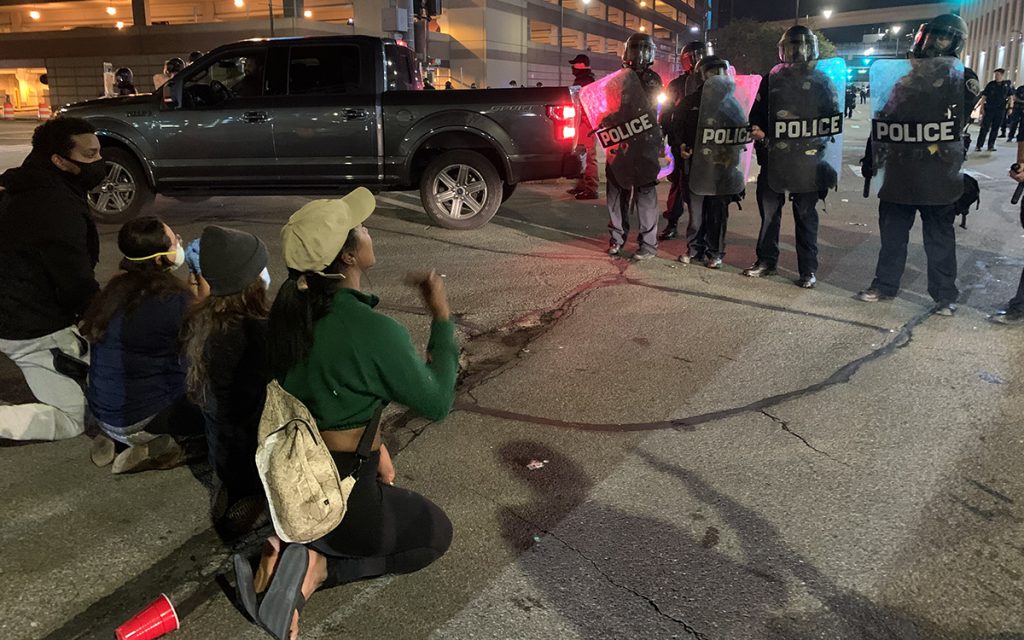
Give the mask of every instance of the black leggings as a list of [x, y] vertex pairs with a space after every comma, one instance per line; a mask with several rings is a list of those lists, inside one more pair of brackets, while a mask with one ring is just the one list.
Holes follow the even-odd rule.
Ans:
[[[309, 544], [310, 548], [326, 556], [328, 576], [321, 588], [328, 588], [342, 584], [386, 574], [413, 573], [431, 564], [447, 551], [452, 539], [452, 524], [443, 511], [429, 500], [414, 492], [384, 484], [377, 480], [379, 452], [375, 452], [359, 469], [357, 480], [349, 497], [345, 516], [339, 526], [323, 537]], [[344, 477], [354, 468], [356, 461], [355, 453], [331, 453], [339, 472]]]

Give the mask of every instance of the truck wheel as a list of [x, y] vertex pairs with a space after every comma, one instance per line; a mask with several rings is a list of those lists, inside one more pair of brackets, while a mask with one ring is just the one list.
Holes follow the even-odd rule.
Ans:
[[495, 214], [503, 199], [503, 185], [497, 170], [487, 158], [473, 151], [449, 151], [440, 155], [430, 162], [423, 173], [420, 183], [421, 200], [424, 208], [433, 221], [444, 228], [460, 230], [476, 229], [487, 223]]
[[148, 183], [141, 167], [134, 157], [127, 151], [114, 147], [108, 147], [100, 150], [107, 167], [107, 175], [102, 184], [87, 194], [93, 217], [98, 223], [111, 224], [121, 224], [135, 218], [146, 204], [153, 200], [153, 192]]
[[503, 183], [503, 190], [502, 203], [506, 202], [514, 193], [518, 184], [511, 184]]

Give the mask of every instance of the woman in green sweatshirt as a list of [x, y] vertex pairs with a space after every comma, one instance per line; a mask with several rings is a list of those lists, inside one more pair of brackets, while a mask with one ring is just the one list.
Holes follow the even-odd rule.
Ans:
[[[364, 431], [382, 405], [394, 401], [431, 420], [441, 420], [450, 412], [454, 399], [459, 354], [442, 279], [434, 272], [408, 275], [408, 283], [418, 287], [433, 318], [426, 362], [415, 350], [408, 332], [395, 320], [374, 310], [379, 298], [361, 290], [361, 278], [375, 263], [372, 239], [362, 224], [376, 206], [369, 190], [358, 189], [342, 199], [313, 201], [294, 214], [282, 230], [282, 246], [290, 275], [277, 294], [269, 319], [269, 352], [273, 373], [284, 389], [308, 406], [343, 478], [357, 468], [357, 449]], [[378, 434], [372, 442], [370, 457], [358, 466], [357, 481], [348, 499], [346, 516], [335, 530], [304, 548], [292, 544], [279, 555], [281, 544], [275, 537], [267, 542], [254, 585], [259, 592], [274, 580], [260, 610], [264, 612], [268, 599], [287, 592], [296, 598], [296, 610], [317, 589], [390, 573], [410, 573], [425, 567], [445, 553], [452, 539], [452, 525], [442, 510], [427, 499], [411, 491], [392, 486], [395, 474], [389, 455]], [[275, 636], [288, 637], [284, 629], [276, 631], [266, 619], [260, 620]], [[298, 610], [291, 618], [291, 637], [297, 635]]]

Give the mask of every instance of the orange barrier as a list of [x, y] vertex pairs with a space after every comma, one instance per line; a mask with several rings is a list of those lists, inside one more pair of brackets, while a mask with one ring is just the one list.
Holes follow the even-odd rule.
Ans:
[[38, 112], [37, 116], [38, 120], [49, 120], [52, 116], [52, 111], [51, 107], [45, 100], [41, 98], [38, 105]]
[[14, 120], [14, 107], [11, 101], [9, 96], [5, 96], [5, 102], [3, 106], [3, 120]]

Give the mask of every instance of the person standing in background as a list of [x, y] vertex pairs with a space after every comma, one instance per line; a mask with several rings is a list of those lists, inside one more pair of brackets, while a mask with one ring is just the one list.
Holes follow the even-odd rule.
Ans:
[[[583, 175], [578, 178], [576, 185], [567, 192], [578, 200], [590, 200], [598, 198], [599, 179], [596, 152], [595, 138], [592, 132], [592, 127], [586, 114], [581, 108], [577, 118], [577, 139], [585, 146], [587, 153], [586, 165]], [[573, 85], [583, 87], [595, 82], [596, 78], [590, 66], [590, 60], [588, 56], [581, 54], [569, 61], [574, 78]]]
[[983, 110], [981, 129], [975, 151], [981, 152], [984, 141], [988, 138], [987, 151], [995, 151], [995, 141], [999, 134], [1000, 129], [1006, 116], [1006, 106], [1011, 90], [1004, 81], [1005, 70], [1001, 68], [994, 71], [994, 79], [988, 83], [982, 92], [981, 97], [974, 107], [981, 106]]

